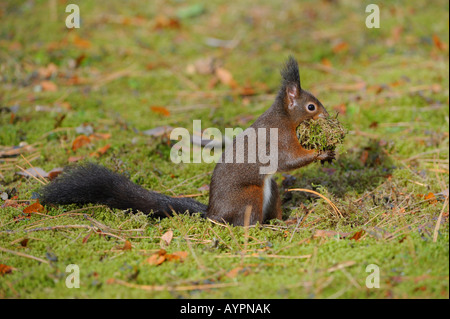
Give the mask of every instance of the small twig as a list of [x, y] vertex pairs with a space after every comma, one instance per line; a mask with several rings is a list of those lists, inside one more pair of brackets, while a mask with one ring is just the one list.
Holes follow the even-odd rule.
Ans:
[[17, 256], [23, 257], [31, 259], [38, 261], [42, 263], [49, 264], [49, 262], [43, 259], [30, 255], [24, 253], [18, 252], [11, 250], [0, 247], [0, 251], [2, 251], [8, 253], [13, 254]]
[[87, 229], [91, 230], [96, 231], [96, 234], [109, 236], [120, 240], [125, 242], [126, 240], [123, 238], [114, 234], [102, 231], [102, 230], [97, 227], [93, 227], [88, 225], [55, 225], [57, 226], [39, 227], [33, 228], [25, 230], [13, 230], [15, 231], [8, 230], [4, 231], [0, 231], [0, 235], [2, 233], [6, 233], [10, 234], [24, 232], [26, 233], [40, 231], [46, 231], [62, 229], [72, 229], [70, 228], [79, 229]]
[[42, 184], [45, 185], [47, 184], [45, 183], [33, 175], [28, 172], [23, 168], [16, 164], [16, 168], [17, 167], [20, 169], [26, 174], [31, 177], [32, 177]]
[[443, 214], [444, 211], [448, 203], [449, 199], [449, 197], [446, 197], [443, 207], [440, 213], [437, 221], [436, 224], [434, 231], [433, 238], [433, 242], [436, 242], [438, 237], [438, 234], [442, 218]]
[[296, 189], [292, 189], [286, 190], [290, 192], [293, 191], [299, 191], [312, 193], [319, 196], [329, 203], [330, 205], [337, 214], [342, 218], [343, 218], [343, 216], [342, 214], [335, 204], [330, 200], [321, 194], [317, 192], [308, 189], [294, 188]]
[[314, 211], [314, 207], [313, 209], [307, 211], [303, 217], [298, 220], [293, 232], [289, 241], [290, 242], [292, 242], [293, 239], [295, 234], [300, 226], [301, 226], [306, 219], [308, 215]]
[[42, 180], [44, 183], [45, 184], [49, 183], [48, 182], [35, 168], [23, 155], [24, 154], [20, 154], [20, 155], [27, 163], [36, 173]]
[[253, 255], [217, 255], [213, 257], [216, 258], [242, 258], [240, 257], [247, 258], [271, 258], [290, 259], [307, 259], [311, 258], [312, 254], [306, 255], [293, 256], [283, 255], [275, 255], [271, 254], [265, 255], [251, 254]]
[[147, 291], [165, 291], [167, 290], [178, 291], [201, 290], [217, 288], [224, 288], [228, 287], [235, 286], [239, 283], [226, 283], [208, 284], [198, 285], [176, 286], [172, 286], [165, 285], [167, 286], [157, 285], [141, 285], [129, 283], [128, 282], [116, 279], [113, 279], [112, 282], [123, 286], [131, 288], [135, 288]]

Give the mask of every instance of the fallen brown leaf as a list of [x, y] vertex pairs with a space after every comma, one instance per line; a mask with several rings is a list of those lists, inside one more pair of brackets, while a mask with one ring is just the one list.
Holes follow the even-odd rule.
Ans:
[[334, 46], [333, 45], [332, 52], [336, 54], [341, 52], [346, 51], [348, 50], [349, 46], [347, 42], [341, 42]]
[[60, 174], [64, 171], [63, 170], [62, 168], [54, 168], [56, 169], [52, 169], [49, 173], [48, 171], [47, 177], [49, 180], [53, 180], [54, 179]]
[[38, 72], [41, 77], [46, 79], [50, 77], [58, 71], [58, 70], [57, 66], [53, 63], [49, 63], [46, 67], [42, 67], [38, 69]]
[[9, 273], [12, 273], [12, 268], [13, 267], [9, 266], [3, 264], [0, 264], [0, 275], [2, 276]]
[[132, 249], [132, 245], [130, 241], [126, 240], [123, 247], [121, 247], [121, 250], [128, 251], [126, 250], [130, 250]]
[[369, 157], [369, 152], [368, 150], [364, 150], [361, 155], [360, 157], [360, 161], [363, 166], [365, 166], [366, 163]]
[[91, 47], [91, 45], [90, 41], [87, 40], [80, 37], [76, 34], [73, 40], [74, 45], [78, 47], [83, 49], [87, 49]]
[[24, 238], [24, 239], [20, 241], [21, 248], [22, 247], [27, 247], [29, 240], [29, 238]]
[[72, 144], [72, 150], [75, 151], [79, 148], [90, 143], [91, 143], [91, 141], [89, 137], [85, 135], [81, 135], [76, 138], [75, 139]]
[[84, 159], [86, 157], [84, 156], [71, 156], [68, 158], [68, 162], [71, 163], [73, 163]]
[[182, 262], [183, 261], [187, 258], [188, 254], [188, 253], [184, 251], [180, 251], [169, 254], [163, 249], [160, 249], [158, 252], [152, 255], [144, 261], [146, 263], [150, 265], [154, 265], [156, 266], [161, 264], [166, 261], [178, 261]]
[[160, 15], [155, 18], [154, 29], [154, 30], [167, 29], [179, 29], [181, 26], [180, 22], [178, 19], [170, 17]]
[[101, 147], [94, 152], [90, 154], [90, 157], [95, 157], [97, 158], [104, 154], [108, 151], [111, 146], [112, 145], [108, 144], [106, 145], [102, 147]]
[[160, 106], [151, 106], [150, 109], [155, 113], [162, 114], [160, 115], [166, 116], [170, 116], [170, 112], [167, 108]]
[[28, 214], [44, 211], [44, 207], [38, 202], [40, 201], [36, 201], [36, 202], [30, 205], [25, 208], [24, 207], [23, 213]]
[[43, 91], [54, 92], [56, 92], [58, 89], [56, 84], [50, 81], [45, 80], [45, 81], [40, 82], [40, 86], [41, 86]]
[[446, 44], [440, 40], [440, 39], [435, 33], [432, 38], [433, 40], [433, 42], [436, 48], [441, 51], [445, 51], [446, 49]]
[[234, 89], [235, 88], [239, 87], [238, 86], [237, 82], [234, 80], [232, 75], [231, 72], [221, 67], [220, 67], [216, 69], [215, 73], [216, 75], [222, 83], [229, 86]]
[[342, 104], [339, 104], [333, 107], [333, 108], [337, 113], [345, 115], [346, 113], [347, 108], [345, 103], [340, 103]]
[[364, 230], [360, 230], [362, 231], [358, 231], [351, 237], [348, 239], [358, 241], [362, 236], [364, 234]]
[[159, 265], [163, 263], [165, 261], [166, 257], [166, 252], [164, 249], [160, 249], [157, 253], [152, 255], [148, 258], [144, 262], [150, 265]]
[[433, 204], [437, 203], [436, 197], [434, 193], [431, 192], [427, 194], [424, 198], [424, 199], [429, 201], [429, 202]]
[[175, 252], [169, 255], [173, 256], [177, 256], [178, 257], [180, 261], [184, 261], [187, 257], [188, 256], [188, 252], [184, 251], [179, 251]]

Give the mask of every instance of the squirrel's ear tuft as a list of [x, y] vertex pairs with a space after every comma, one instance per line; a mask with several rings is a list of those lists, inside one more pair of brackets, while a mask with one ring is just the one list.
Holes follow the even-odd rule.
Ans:
[[301, 90], [300, 78], [298, 64], [297, 62], [293, 56], [289, 56], [288, 60], [286, 62], [284, 67], [281, 71], [282, 81], [282, 88], [284, 92], [288, 87], [293, 87], [294, 85], [299, 93]]

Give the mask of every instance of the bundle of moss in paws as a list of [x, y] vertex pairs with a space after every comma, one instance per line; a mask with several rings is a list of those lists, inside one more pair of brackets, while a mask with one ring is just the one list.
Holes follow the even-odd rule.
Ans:
[[303, 122], [298, 126], [296, 131], [299, 142], [304, 148], [309, 150], [314, 149], [321, 151], [331, 150], [335, 150], [338, 144], [342, 144], [347, 132], [344, 126], [338, 121], [337, 116], [333, 118], [329, 117], [325, 118], [320, 118], [316, 120], [312, 119]]

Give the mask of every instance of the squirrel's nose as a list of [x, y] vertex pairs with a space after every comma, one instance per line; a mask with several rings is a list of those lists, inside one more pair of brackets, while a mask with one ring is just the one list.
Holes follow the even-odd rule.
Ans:
[[314, 115], [314, 119], [323, 118], [324, 118], [324, 119], [328, 117], [328, 113], [325, 111], [323, 112], [322, 112], [318, 114], [315, 116]]
[[323, 109], [319, 116], [321, 118], [325, 118], [329, 117], [329, 115], [326, 109], [323, 107]]

